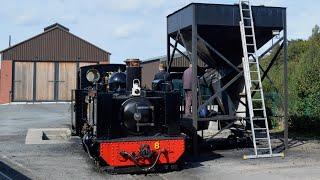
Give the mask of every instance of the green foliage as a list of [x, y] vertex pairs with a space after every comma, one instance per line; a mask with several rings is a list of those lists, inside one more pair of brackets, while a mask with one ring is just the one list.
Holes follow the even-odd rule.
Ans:
[[316, 26], [312, 29], [312, 36], [316, 36], [318, 33], [319, 35], [320, 29], [318, 25], [314, 25]]
[[313, 34], [313, 36], [309, 39], [308, 44], [308, 50], [301, 55], [301, 61], [297, 70], [296, 79], [296, 83], [294, 87], [293, 86], [293, 90], [298, 101], [294, 110], [300, 115], [313, 116], [320, 117], [320, 104], [319, 106], [320, 98], [320, 36], [319, 31], [317, 34]]
[[320, 130], [319, 132], [320, 126], [320, 119], [319, 117], [301, 116], [296, 115], [292, 115], [290, 118], [290, 130], [297, 133], [303, 134], [307, 136], [320, 136]]
[[[313, 129], [316, 127], [320, 128], [319, 123], [320, 125], [320, 29], [317, 25], [312, 29], [312, 34], [308, 40], [293, 40], [288, 43], [288, 77], [289, 99], [289, 112], [292, 120], [291, 122], [291, 126], [294, 130], [298, 130], [300, 126], [304, 126], [302, 129], [306, 127], [311, 127], [308, 129]], [[268, 76], [274, 81], [271, 83], [266, 79], [264, 83], [266, 98], [266, 106], [272, 110], [273, 114], [283, 114], [283, 108], [273, 108], [276, 107], [281, 107], [281, 102], [280, 100], [283, 95], [283, 52], [281, 52], [276, 62], [277, 62], [271, 70]], [[274, 50], [265, 58], [261, 62], [263, 67], [265, 68], [277, 50]]]

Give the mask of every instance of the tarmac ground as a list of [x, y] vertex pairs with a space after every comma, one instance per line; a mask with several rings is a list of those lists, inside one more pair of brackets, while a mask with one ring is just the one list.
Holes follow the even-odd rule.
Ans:
[[[200, 156], [195, 158], [191, 158], [180, 171], [176, 171], [165, 173], [142, 175], [112, 175], [99, 171], [93, 162], [84, 151], [78, 138], [72, 137], [67, 143], [51, 144], [25, 144], [26, 135], [29, 128], [68, 128], [70, 125], [70, 104], [22, 104], [16, 105], [0, 105], [0, 179], [104, 179], [181, 179], [185, 180], [192, 179], [297, 179], [320, 179], [320, 144], [318, 140], [298, 140], [290, 139], [290, 148], [285, 158], [277, 158], [246, 160], [242, 160], [242, 155], [249, 152], [249, 148], [242, 148], [201, 151]], [[273, 140], [274, 144], [281, 144], [281, 140]]]

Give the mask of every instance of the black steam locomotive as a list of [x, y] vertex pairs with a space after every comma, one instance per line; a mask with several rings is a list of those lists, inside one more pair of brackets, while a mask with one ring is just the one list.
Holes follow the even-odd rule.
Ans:
[[180, 94], [167, 88], [159, 90], [159, 89], [150, 90], [142, 89], [140, 85], [141, 81], [141, 69], [139, 60], [134, 59], [126, 61], [126, 65], [116, 64], [93, 65], [89, 66], [81, 67], [77, 79], [77, 88], [74, 92], [74, 112], [72, 126], [74, 133], [82, 138], [82, 143], [85, 150], [89, 155], [93, 159], [109, 171], [121, 172], [132, 171], [142, 171], [146, 172], [161, 168], [168, 169], [175, 167], [177, 163], [185, 151], [185, 137], [180, 133], [179, 124], [180, 117], [179, 110]]

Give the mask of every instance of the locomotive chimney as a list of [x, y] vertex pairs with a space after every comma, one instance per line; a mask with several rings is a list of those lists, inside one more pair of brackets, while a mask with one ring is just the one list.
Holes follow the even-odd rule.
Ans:
[[126, 79], [126, 89], [127, 91], [131, 91], [133, 86], [133, 80], [135, 79], [139, 79], [141, 85], [141, 69], [140, 65], [141, 61], [138, 59], [126, 59], [128, 60], [124, 61], [126, 64], [126, 70], [127, 74]]

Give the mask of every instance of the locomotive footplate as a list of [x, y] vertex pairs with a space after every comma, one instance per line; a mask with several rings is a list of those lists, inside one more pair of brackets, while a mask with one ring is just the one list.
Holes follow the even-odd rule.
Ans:
[[100, 156], [112, 169], [119, 168], [124, 168], [124, 169], [132, 167], [139, 171], [146, 172], [151, 172], [155, 167], [159, 167], [159, 165], [166, 165], [163, 167], [168, 167], [177, 163], [185, 151], [185, 137], [183, 136], [168, 137], [162, 136], [158, 136], [154, 137], [125, 138], [117, 139], [100, 141]]

